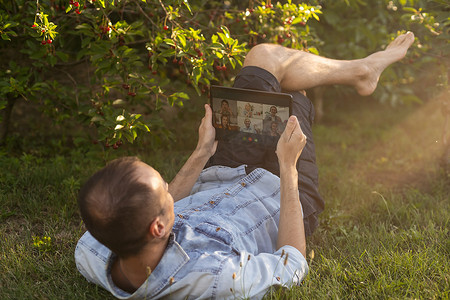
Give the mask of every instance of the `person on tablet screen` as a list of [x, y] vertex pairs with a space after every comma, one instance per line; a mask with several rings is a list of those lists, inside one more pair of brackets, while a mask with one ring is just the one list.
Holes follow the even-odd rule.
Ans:
[[251, 118], [253, 115], [253, 107], [250, 103], [246, 103], [244, 107], [244, 117], [249, 118]]
[[258, 132], [254, 129], [256, 128], [251, 127], [251, 120], [249, 118], [245, 118], [244, 122], [244, 126], [240, 128], [240, 131], [243, 132], [248, 133], [252, 133], [256, 134]]
[[231, 109], [227, 100], [222, 100], [221, 103], [221, 107], [219, 111], [219, 115], [220, 113], [223, 117], [223, 115], [228, 116], [229, 119], [232, 115], [233, 114]]
[[271, 106], [269, 112], [269, 114], [265, 117], [265, 121], [268, 121], [280, 123], [282, 122], [280, 117], [277, 114], [278, 111], [276, 106]]
[[270, 128], [269, 135], [275, 137], [279, 137], [280, 135], [280, 134], [278, 130], [279, 123], [274, 121], [272, 121], [270, 125]]
[[216, 141], [211, 108], [205, 104], [205, 115], [200, 124], [197, 146], [173, 180], [168, 184], [156, 170], [136, 157], [114, 159], [85, 182], [79, 193], [78, 202], [82, 218], [88, 230], [79, 240], [75, 252], [76, 267], [86, 279], [103, 287], [120, 299], [157, 299], [161, 298], [180, 299], [260, 299], [273, 286], [288, 288], [301, 283], [308, 271], [305, 234], [310, 236], [318, 225], [318, 215], [324, 208], [324, 202], [318, 191], [318, 170], [316, 165], [311, 125], [314, 115], [312, 104], [304, 94], [298, 91], [328, 84], [352, 85], [360, 95], [369, 95], [374, 91], [383, 70], [391, 64], [403, 58], [414, 40], [414, 35], [410, 32], [400, 35], [383, 50], [359, 60], [335, 60], [273, 44], [261, 44], [252, 48], [247, 55], [242, 69], [235, 79], [234, 87], [274, 92], [287, 91], [293, 95], [292, 113], [274, 149], [265, 147], [258, 142], [234, 144], [229, 141]]
[[218, 128], [226, 130], [231, 130], [231, 127], [229, 123], [229, 115], [221, 115], [221, 123], [218, 127]]

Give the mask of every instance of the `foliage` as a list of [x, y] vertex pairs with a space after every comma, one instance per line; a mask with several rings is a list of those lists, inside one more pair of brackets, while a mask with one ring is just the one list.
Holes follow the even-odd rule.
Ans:
[[[249, 7], [240, 7], [213, 1], [150, 0], [118, 1], [109, 0], [61, 1], [47, 0], [35, 1], [15, 0], [3, 4], [0, 13], [2, 67], [5, 71], [0, 74], [0, 91], [0, 110], [22, 98], [39, 103], [40, 107], [57, 122], [74, 121], [80, 125], [96, 129], [86, 131], [87, 138], [103, 142], [106, 147], [118, 148], [124, 141], [133, 143], [140, 133], [155, 132], [155, 137], [169, 135], [159, 114], [164, 105], [182, 106], [192, 93], [187, 91], [192, 87], [198, 95], [207, 93], [210, 82], [222, 83], [232, 76], [230, 70], [242, 66], [243, 59], [249, 47], [264, 41], [276, 42], [295, 48], [316, 51], [307, 44], [313, 39], [306, 23], [312, 18], [318, 20], [320, 12], [319, 7], [305, 4], [295, 4], [290, 1], [284, 4], [258, 3], [249, 2]], [[142, 114], [132, 113], [137, 107]]]
[[416, 37], [416, 42], [408, 52], [407, 58], [385, 71], [382, 76], [380, 84], [375, 96], [383, 102], [389, 102], [393, 104], [420, 102], [434, 96], [444, 89], [448, 89], [447, 74], [450, 63], [449, 57], [445, 54], [450, 52], [450, 5], [448, 1], [400, 0], [344, 0], [340, 1], [319, 1], [322, 6], [323, 16], [320, 22], [312, 24], [321, 40], [317, 47], [322, 55], [339, 59], [351, 59], [363, 57], [379, 50], [380, 41], [385, 41], [385, 45], [396, 37], [398, 32], [412, 31]]

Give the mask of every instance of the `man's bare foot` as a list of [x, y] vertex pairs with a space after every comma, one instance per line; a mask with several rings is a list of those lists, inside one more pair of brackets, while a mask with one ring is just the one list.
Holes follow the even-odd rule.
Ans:
[[408, 32], [399, 36], [387, 46], [385, 50], [377, 52], [363, 59], [364, 63], [364, 71], [355, 87], [357, 91], [360, 95], [369, 95], [373, 93], [377, 85], [380, 76], [386, 67], [393, 63], [402, 59], [406, 54], [408, 49], [414, 41], [414, 35], [412, 32]]

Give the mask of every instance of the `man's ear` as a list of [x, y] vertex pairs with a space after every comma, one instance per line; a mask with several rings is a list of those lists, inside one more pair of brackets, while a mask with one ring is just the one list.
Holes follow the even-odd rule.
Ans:
[[150, 235], [154, 238], [161, 238], [165, 236], [166, 232], [166, 226], [163, 222], [159, 216], [152, 221], [150, 225], [149, 230]]

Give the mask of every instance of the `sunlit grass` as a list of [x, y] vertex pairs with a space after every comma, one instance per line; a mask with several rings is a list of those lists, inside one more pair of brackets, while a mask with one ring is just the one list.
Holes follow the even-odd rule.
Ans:
[[[320, 189], [326, 201], [326, 210], [321, 216], [320, 227], [308, 241], [310, 273], [300, 287], [277, 293], [277, 298], [336, 299], [364, 299], [391, 298], [448, 299], [450, 295], [450, 275], [449, 190], [448, 179], [439, 167], [440, 145], [443, 118], [434, 102], [416, 107], [389, 107], [365, 100], [331, 103], [323, 123], [316, 125], [314, 129], [320, 176]], [[111, 299], [108, 293], [88, 283], [76, 270], [73, 255], [76, 242], [84, 230], [76, 205], [76, 192], [89, 175], [103, 165], [105, 161], [117, 156], [137, 154], [162, 173], [166, 180], [171, 180], [195, 146], [197, 127], [201, 114], [191, 107], [173, 119], [180, 123], [177, 130], [180, 139], [170, 147], [157, 148], [148, 143], [139, 149], [127, 147], [104, 156], [94, 145], [71, 149], [65, 156], [48, 154], [52, 149], [36, 149], [13, 155], [0, 152], [0, 283], [1, 299]], [[48, 247], [35, 246], [36, 238], [44, 242], [44, 237], [49, 237]]]

